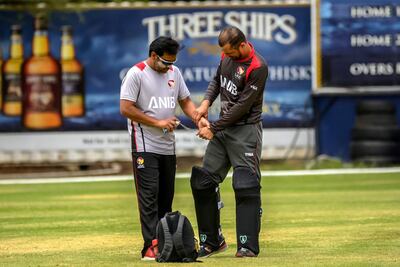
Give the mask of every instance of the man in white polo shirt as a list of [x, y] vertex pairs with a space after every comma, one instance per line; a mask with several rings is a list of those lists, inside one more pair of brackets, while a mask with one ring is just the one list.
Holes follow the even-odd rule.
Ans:
[[150, 44], [149, 51], [149, 57], [144, 61], [138, 63], [129, 70], [122, 82], [120, 97], [120, 111], [128, 120], [128, 130], [131, 137], [133, 166], [140, 217], [141, 227], [144, 244], [142, 252], [142, 260], [154, 260], [156, 252], [152, 240], [155, 239], [157, 222], [167, 213], [171, 211], [174, 192], [174, 186], [176, 167], [175, 142], [174, 130], [180, 122], [175, 116], [175, 110], [178, 103], [187, 116], [194, 120], [195, 106], [190, 97], [190, 93], [178, 68], [174, 65], [180, 45], [170, 37], [159, 37]]

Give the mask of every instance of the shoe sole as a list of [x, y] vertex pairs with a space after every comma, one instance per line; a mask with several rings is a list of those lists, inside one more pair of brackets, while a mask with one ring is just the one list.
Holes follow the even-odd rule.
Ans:
[[257, 255], [235, 255], [235, 257], [240, 258], [253, 257], [257, 257]]
[[197, 258], [207, 258], [211, 256], [225, 251], [228, 247], [228, 246], [225, 242], [225, 246], [222, 247], [217, 250], [210, 253], [204, 256], [200, 256]]
[[255, 257], [259, 256], [255, 254], [254, 253], [250, 251], [246, 254], [242, 254], [237, 252], [235, 255], [235, 257], [241, 258], [250, 257]]
[[143, 257], [140, 259], [143, 261], [155, 261], [156, 259], [152, 257], [145, 257], [147, 256]]

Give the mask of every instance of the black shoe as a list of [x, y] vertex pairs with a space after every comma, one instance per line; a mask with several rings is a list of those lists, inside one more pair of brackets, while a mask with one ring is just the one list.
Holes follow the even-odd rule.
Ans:
[[250, 250], [246, 248], [240, 248], [235, 255], [237, 257], [257, 257], [257, 255], [255, 253]]
[[224, 239], [220, 242], [219, 248], [213, 249], [212, 247], [205, 244], [201, 245], [200, 248], [198, 255], [198, 258], [205, 258], [224, 251], [228, 248], [226, 247], [228, 247]]

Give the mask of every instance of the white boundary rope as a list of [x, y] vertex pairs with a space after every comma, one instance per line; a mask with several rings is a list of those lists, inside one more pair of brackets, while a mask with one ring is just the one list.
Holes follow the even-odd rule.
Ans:
[[[390, 173], [400, 173], [400, 167], [392, 167], [388, 168], [375, 168], [341, 169], [332, 169], [310, 170], [301, 170], [279, 171], [261, 171], [262, 176], [271, 177], [275, 177], [315, 175], [338, 175], [361, 174]], [[124, 175], [102, 176], [68, 177], [70, 178], [56, 178], [56, 173], [54, 178], [44, 178], [35, 179], [37, 178], [25, 179], [0, 179], [0, 185], [27, 184], [41, 184], [64, 183], [96, 182], [121, 181], [129, 180], [133, 180], [133, 175]], [[176, 176], [177, 179], [188, 178], [190, 177], [190, 173], [178, 173]], [[228, 177], [232, 177], [232, 173], [228, 173]]]

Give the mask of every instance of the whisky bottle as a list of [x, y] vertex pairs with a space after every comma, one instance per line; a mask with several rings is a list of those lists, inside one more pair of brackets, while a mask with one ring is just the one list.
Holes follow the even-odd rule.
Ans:
[[44, 17], [37, 17], [35, 20], [35, 30], [33, 39], [32, 56], [23, 64], [23, 109], [22, 120], [23, 126], [29, 129], [38, 130], [54, 129], [62, 126], [61, 99], [61, 68], [59, 63], [51, 55], [49, 49], [49, 42], [47, 26], [47, 22]]
[[2, 111], [4, 115], [11, 116], [21, 116], [22, 106], [21, 71], [21, 67], [23, 62], [23, 45], [21, 33], [21, 25], [13, 25], [11, 28], [11, 30], [10, 58], [4, 62], [2, 80], [3, 95], [2, 100]]
[[83, 116], [85, 112], [84, 93], [84, 89], [83, 68], [79, 61], [75, 57], [75, 51], [72, 32], [72, 26], [66, 25], [61, 28], [62, 33], [61, 44], [61, 57], [62, 79], [62, 111], [63, 117], [78, 117]]

